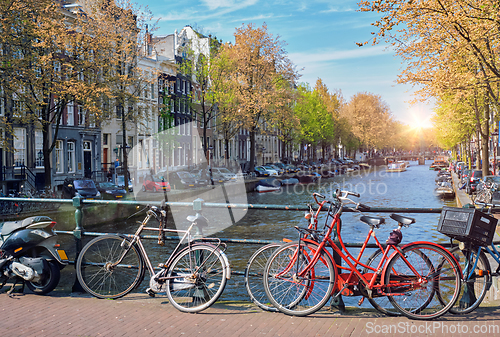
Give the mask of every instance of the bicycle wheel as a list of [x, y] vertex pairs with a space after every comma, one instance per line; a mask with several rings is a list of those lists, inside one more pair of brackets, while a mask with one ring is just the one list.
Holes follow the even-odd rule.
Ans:
[[490, 190], [488, 189], [483, 189], [478, 193], [474, 199], [474, 203], [491, 203], [492, 195]]
[[443, 248], [432, 244], [420, 243], [406, 246], [402, 250], [404, 258], [399, 254], [394, 255], [388, 262], [384, 280], [388, 286], [385, 292], [394, 294], [388, 298], [394, 306], [406, 316], [412, 319], [431, 319], [439, 317], [446, 313], [455, 303], [460, 292], [460, 268], [452, 255]]
[[197, 244], [180, 252], [174, 259], [167, 273], [166, 291], [170, 302], [174, 307], [183, 312], [199, 312], [211, 306], [219, 298], [223, 291], [227, 281], [229, 269], [223, 257], [223, 252], [214, 246], [202, 244]]
[[[379, 296], [371, 298], [367, 297], [368, 300], [373, 307], [378, 311], [386, 315], [391, 316], [400, 316], [401, 312], [394, 307], [387, 296]], [[375, 268], [378, 266], [383, 255], [383, 252], [378, 248], [368, 259], [366, 265]], [[362, 273], [373, 273], [373, 270], [365, 267]]]
[[468, 249], [461, 251], [458, 246], [450, 250], [450, 253], [454, 255], [462, 268], [463, 277], [461, 290], [457, 301], [454, 306], [449, 311], [454, 314], [468, 314], [477, 308], [483, 300], [491, 285], [492, 281], [490, 263], [482, 250], [478, 256], [477, 250], [469, 251]]
[[[96, 237], [84, 246], [78, 257], [76, 264], [76, 269], [77, 277], [82, 287], [89, 293], [98, 298], [118, 298], [123, 296], [130, 292], [142, 281], [144, 274], [144, 266], [142, 257], [134, 244], [131, 246], [129, 240], [116, 236], [106, 236]], [[119, 264], [116, 264], [125, 253]], [[128, 252], [125, 251], [129, 248]]]
[[298, 242], [293, 242], [284, 245], [277, 249], [272, 255], [266, 265], [264, 272], [264, 287], [266, 294], [273, 305], [280, 311], [286, 314], [296, 316], [305, 316], [314, 313], [323, 307], [331, 296], [336, 280], [336, 269], [332, 263], [329, 256], [324, 252], [320, 252], [320, 258], [314, 266], [302, 276], [298, 276], [305, 268], [317, 250], [317, 246], [309, 243], [300, 243], [300, 250]]
[[245, 270], [245, 287], [250, 298], [257, 306], [266, 311], [276, 312], [278, 311], [270, 302], [265, 292], [263, 284], [263, 275], [266, 264], [273, 252], [283, 244], [281, 243], [271, 243], [260, 248], [250, 257]]

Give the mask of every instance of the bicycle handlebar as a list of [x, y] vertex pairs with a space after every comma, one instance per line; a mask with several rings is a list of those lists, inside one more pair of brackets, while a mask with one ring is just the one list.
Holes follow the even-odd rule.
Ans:
[[315, 201], [318, 205], [322, 205], [321, 204], [318, 200], [317, 197], [319, 197], [325, 199], [327, 198], [323, 195], [315, 192], [313, 193], [313, 197]]

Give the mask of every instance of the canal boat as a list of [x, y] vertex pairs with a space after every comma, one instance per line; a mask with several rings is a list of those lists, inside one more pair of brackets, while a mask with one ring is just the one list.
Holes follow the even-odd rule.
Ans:
[[260, 193], [271, 192], [279, 191], [281, 187], [276, 187], [260, 185], [257, 185], [255, 189], [256, 191]]
[[437, 196], [443, 199], [450, 199], [455, 197], [455, 192], [450, 182], [441, 182], [435, 190], [435, 192]]
[[402, 172], [406, 171], [406, 164], [403, 162], [397, 161], [399, 162], [389, 163], [386, 169], [386, 172]]
[[448, 158], [444, 156], [436, 156], [434, 160], [430, 167], [431, 170], [440, 170], [449, 166], [448, 162]]
[[270, 178], [266, 179], [263, 179], [258, 182], [254, 190], [260, 193], [278, 191], [281, 187], [281, 183], [278, 179], [274, 178]]
[[299, 183], [299, 180], [296, 178], [287, 178], [289, 179], [285, 179], [281, 180], [281, 185], [294, 185]]

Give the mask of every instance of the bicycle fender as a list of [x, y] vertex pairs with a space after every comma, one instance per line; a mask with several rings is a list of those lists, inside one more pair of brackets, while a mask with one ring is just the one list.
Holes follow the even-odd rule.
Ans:
[[[409, 246], [419, 244], [425, 244], [434, 246], [443, 250], [448, 253], [457, 264], [460, 267], [460, 265], [456, 259], [455, 256], [450, 253], [447, 249], [440, 245], [432, 242], [420, 241], [416, 241], [418, 242], [413, 242], [403, 245], [405, 246], [400, 247], [400, 249], [403, 249]], [[390, 256], [384, 266], [383, 271], [381, 275], [381, 284], [385, 284], [385, 276], [387, 269], [388, 261], [394, 257], [394, 255], [398, 254], [398, 252], [394, 251]], [[460, 269], [459, 267], [460, 276], [461, 280], [463, 277], [462, 272], [461, 267]]]
[[[433, 242], [419, 241], [417, 242], [412, 242], [412, 244], [426, 244], [434, 246], [443, 250], [451, 256], [452, 258], [457, 264], [460, 267], [460, 265], [455, 256], [450, 253], [446, 248], [438, 244]], [[459, 267], [460, 276], [461, 280], [463, 277], [462, 272], [461, 267], [460, 269]]]

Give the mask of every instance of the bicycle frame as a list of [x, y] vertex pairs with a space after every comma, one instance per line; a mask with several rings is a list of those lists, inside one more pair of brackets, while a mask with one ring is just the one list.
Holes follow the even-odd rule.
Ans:
[[[380, 290], [379, 294], [385, 296], [393, 296], [404, 295], [401, 293], [385, 293], [382, 289], [389, 285], [384, 284], [384, 276], [387, 271], [386, 267], [388, 259], [387, 256], [391, 247], [395, 250], [389, 258], [392, 258], [394, 254], [399, 254], [402, 259], [414, 274], [419, 284], [424, 282], [424, 280], [414, 267], [409, 263], [399, 247], [396, 246], [387, 246], [385, 250], [376, 237], [372, 227], [371, 228], [362, 246], [357, 258], [351, 255], [345, 246], [341, 237], [340, 228], [340, 217], [342, 210], [342, 205], [335, 205], [336, 209], [331, 224], [326, 226], [327, 230], [322, 241], [319, 243], [313, 240], [304, 238], [299, 239], [299, 247], [292, 257], [288, 266], [276, 276], [278, 277], [290, 271], [295, 264], [296, 266], [296, 276], [303, 279], [314, 267], [320, 258], [321, 252], [325, 252], [332, 262], [336, 267], [350, 272], [345, 281], [343, 288], [339, 290], [338, 284], [339, 274], [337, 273], [336, 287], [334, 287], [333, 292], [338, 291], [338, 295], [342, 293], [348, 286], [357, 286], [360, 280], [369, 291], [375, 289]], [[383, 257], [376, 268], [371, 267], [359, 261], [360, 260], [368, 243], [371, 236], [373, 236], [377, 245], [383, 252]], [[310, 261], [301, 271], [298, 270], [300, 262], [297, 255], [300, 250], [300, 245], [301, 241], [311, 243], [319, 246], [313, 252], [314, 256], [306, 258]], [[326, 248], [327, 246], [332, 248], [348, 265], [350, 267], [343, 267], [335, 264], [332, 254]], [[338, 248], [331, 238], [333, 228], [336, 228], [336, 233], [342, 249]], [[363, 275], [356, 269], [359, 265], [374, 271], [373, 275], [369, 273]], [[396, 283], [391, 283], [391, 287], [402, 287], [416, 284], [415, 283], [401, 282]], [[377, 283], [377, 275], [382, 275], [381, 280]], [[314, 287], [314, 282], [312, 282], [310, 287]], [[344, 255], [343, 251], [347, 252]]]
[[[152, 210], [148, 210], [145, 218], [133, 236], [131, 241], [127, 241], [129, 245], [123, 252], [120, 258], [109, 267], [113, 267], [121, 263], [121, 262], [133, 245], [137, 245], [141, 255], [146, 264], [146, 265], [151, 277], [155, 275], [153, 267], [146, 250], [142, 242], [140, 235], [144, 230], [179, 233], [183, 233], [183, 235], [179, 242], [174, 249], [165, 263], [159, 266], [167, 271], [175, 257], [181, 250], [180, 248], [183, 242], [187, 239], [188, 245], [189, 246], [183, 249], [189, 249], [191, 255], [191, 250], [193, 238], [191, 231], [195, 223], [191, 223], [187, 230], [179, 230], [167, 229], [163, 226], [166, 216], [166, 211], [160, 210], [161, 215], [159, 216]], [[160, 228], [146, 227], [149, 221], [154, 216], [160, 223]], [[212, 246], [218, 249], [221, 245], [221, 241], [219, 240], [216, 246], [210, 243], [203, 243]], [[176, 275], [171, 277], [161, 277], [160, 280], [176, 279]], [[230, 268], [229, 263], [224, 253], [222, 255], [226, 263], [227, 268]], [[195, 269], [194, 273], [197, 273], [199, 269], [204, 267], [204, 262]], [[229, 279], [230, 272], [229, 271], [228, 277]]]

